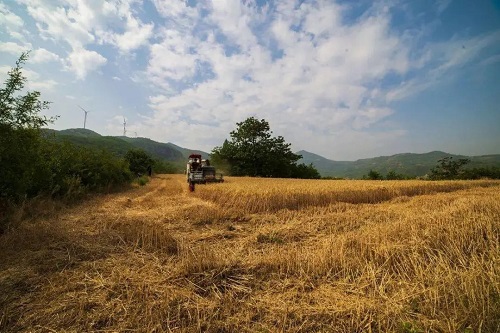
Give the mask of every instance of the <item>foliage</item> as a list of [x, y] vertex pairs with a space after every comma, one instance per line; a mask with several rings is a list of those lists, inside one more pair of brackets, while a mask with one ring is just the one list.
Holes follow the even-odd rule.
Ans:
[[470, 159], [465, 158], [461, 158], [456, 161], [452, 159], [454, 158], [450, 156], [449, 157], [445, 157], [439, 160], [437, 166], [431, 169], [430, 179], [435, 180], [448, 180], [460, 178], [463, 173], [462, 167], [467, 164], [470, 163]]
[[44, 166], [50, 170], [50, 176], [46, 178], [49, 182], [39, 190], [50, 189], [52, 195], [60, 196], [69, 194], [75, 185], [75, 180], [78, 180], [78, 184], [85, 190], [100, 190], [127, 183], [131, 180], [131, 175], [126, 161], [116, 157], [107, 151], [94, 149], [88, 149], [75, 146], [69, 143], [57, 143], [46, 141], [43, 145], [40, 153], [46, 162]]
[[[254, 117], [249, 117], [245, 121], [237, 123], [237, 129], [230, 133], [231, 141], [225, 140], [222, 146], [216, 147], [212, 150], [211, 158], [213, 163], [217, 165], [222, 165], [228, 168], [231, 175], [238, 176], [283, 177], [291, 177], [302, 178], [302, 176], [309, 178], [317, 176], [311, 171], [315, 168], [311, 165], [307, 166], [297, 166], [296, 163], [302, 156], [293, 153], [290, 148], [290, 144], [285, 142], [283, 136], [273, 137], [270, 128], [269, 123], [263, 119], [259, 120]], [[301, 172], [305, 172], [303, 176]]]
[[136, 175], [143, 175], [147, 173], [149, 167], [153, 167], [154, 161], [152, 157], [142, 149], [132, 149], [127, 152], [125, 156], [125, 160], [129, 162], [129, 167], [131, 172]]
[[322, 178], [318, 171], [313, 165], [312, 163], [308, 165], [304, 164], [305, 163], [301, 163], [293, 166], [292, 169], [291, 178], [313, 179], [318, 179]]
[[68, 143], [59, 143], [49, 140], [42, 136], [41, 127], [53, 122], [56, 118], [47, 118], [40, 115], [40, 111], [49, 107], [49, 102], [39, 100], [40, 92], [27, 92], [23, 97], [20, 93], [26, 82], [26, 77], [22, 76], [21, 65], [27, 60], [27, 54], [23, 53], [16, 63], [16, 67], [7, 73], [9, 77], [5, 83], [5, 88], [0, 89], [0, 130], [2, 134], [0, 140], [0, 201], [21, 201], [26, 198], [31, 198], [41, 194], [60, 197], [73, 197], [89, 190], [98, 190], [129, 182], [131, 178], [127, 163], [122, 159], [116, 157], [105, 151], [76, 147]]
[[164, 160], [158, 159], [154, 159], [152, 168], [155, 173], [160, 174], [172, 174], [177, 172], [177, 169], [175, 165]]
[[33, 190], [43, 178], [45, 168], [39, 168], [43, 161], [38, 153], [41, 144], [39, 128], [55, 120], [41, 116], [39, 112], [49, 107], [49, 102], [39, 100], [40, 93], [36, 91], [21, 94], [28, 79], [22, 74], [22, 66], [28, 58], [28, 53], [23, 53], [16, 62], [16, 66], [8, 72], [8, 77], [4, 84], [4, 88], [0, 89], [0, 129], [2, 134], [0, 138], [0, 182], [0, 198], [18, 198], [34, 195]]
[[[465, 156], [457, 155], [452, 155], [440, 151], [436, 151], [420, 154], [408, 153], [370, 158], [365, 158], [354, 161], [339, 161], [327, 159], [321, 156], [304, 151], [296, 152], [304, 157], [298, 162], [308, 164], [312, 162], [323, 177], [336, 177], [358, 179], [367, 174], [370, 169], [374, 169], [384, 175], [393, 170], [400, 174], [412, 178], [421, 177], [429, 173], [430, 169], [436, 166], [438, 160], [451, 155], [454, 159], [466, 158]], [[471, 161], [466, 167], [471, 168], [500, 167], [500, 154], [493, 155], [473, 156], [469, 157]]]
[[146, 185], [149, 181], [149, 178], [146, 176], [144, 175], [142, 176], [137, 179], [137, 183], [141, 186], [142, 186]]
[[8, 72], [8, 77], [4, 83], [5, 87], [0, 90], [0, 124], [13, 129], [25, 128], [38, 129], [48, 124], [53, 122], [56, 118], [49, 118], [39, 115], [41, 111], [49, 107], [49, 102], [40, 100], [40, 92], [36, 91], [28, 91], [23, 95], [19, 93], [24, 89], [27, 79], [22, 72], [22, 66], [28, 58], [28, 53], [26, 52], [21, 54], [20, 58], [16, 62], [16, 66]]
[[498, 167], [483, 167], [481, 168], [464, 169], [462, 174], [460, 176], [461, 179], [480, 179], [484, 178], [493, 179], [500, 179], [500, 168]]
[[386, 175], [385, 179], [388, 180], [403, 180], [411, 178], [409, 177], [404, 175], [396, 172], [397, 171], [391, 170]]
[[399, 173], [395, 172], [397, 171], [391, 170], [387, 173], [385, 177], [382, 174], [382, 173], [371, 169], [370, 170], [367, 174], [362, 177], [362, 179], [369, 180], [405, 180], [413, 178]]
[[380, 173], [374, 170], [370, 170], [367, 175], [363, 176], [363, 179], [370, 180], [382, 180], [385, 178]]
[[0, 134], [0, 198], [10, 198], [19, 199], [26, 196], [31, 197], [37, 194], [37, 188], [43, 187], [40, 183], [44, 182], [48, 175], [48, 170], [42, 156], [39, 152], [42, 144], [38, 131], [31, 128], [14, 128], [6, 124], [0, 124]]
[[102, 136], [97, 133], [87, 129], [67, 129], [69, 130], [55, 131], [50, 130], [44, 131], [45, 135], [53, 141], [64, 142], [70, 142], [78, 146], [94, 149], [104, 149], [109, 151], [119, 157], [124, 157], [128, 151], [135, 149], [142, 149], [155, 160], [152, 165], [154, 173], [180, 173], [185, 167], [185, 160], [181, 153], [174, 148], [173, 145], [156, 142], [145, 138], [132, 138], [122, 137]]

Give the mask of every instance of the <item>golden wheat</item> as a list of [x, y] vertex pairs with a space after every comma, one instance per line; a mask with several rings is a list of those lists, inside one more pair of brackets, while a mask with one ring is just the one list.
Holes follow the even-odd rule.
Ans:
[[92, 331], [133, 332], [496, 332], [500, 330], [500, 181], [461, 181], [439, 182], [414, 181], [320, 181], [273, 179], [231, 178], [225, 183], [197, 187], [195, 193], [189, 193], [183, 176], [171, 175], [153, 179], [148, 185], [122, 193], [98, 197], [73, 208], [61, 209], [23, 221], [0, 239], [0, 332], [88, 332]]

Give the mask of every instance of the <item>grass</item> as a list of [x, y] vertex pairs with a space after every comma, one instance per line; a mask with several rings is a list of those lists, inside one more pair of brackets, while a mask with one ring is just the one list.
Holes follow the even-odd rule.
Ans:
[[499, 181], [428, 182], [424, 181], [334, 181], [228, 178], [224, 184], [198, 185], [195, 193], [189, 193], [183, 175], [162, 175], [151, 180], [150, 184], [121, 193], [100, 196], [74, 207], [52, 211], [18, 223], [15, 228], [0, 236], [0, 332], [134, 331], [134, 332], [495, 332], [500, 331], [500, 200]]

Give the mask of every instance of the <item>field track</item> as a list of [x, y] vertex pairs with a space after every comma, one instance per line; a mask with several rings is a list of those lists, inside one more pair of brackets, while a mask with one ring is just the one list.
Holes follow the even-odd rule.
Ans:
[[329, 181], [233, 178], [222, 184], [198, 185], [195, 193], [190, 193], [183, 175], [158, 175], [146, 185], [118, 193], [101, 195], [69, 208], [51, 209], [51, 202], [39, 202], [38, 215], [22, 220], [15, 228], [0, 236], [0, 332], [405, 332], [500, 332], [500, 181], [427, 182], [423, 181]]

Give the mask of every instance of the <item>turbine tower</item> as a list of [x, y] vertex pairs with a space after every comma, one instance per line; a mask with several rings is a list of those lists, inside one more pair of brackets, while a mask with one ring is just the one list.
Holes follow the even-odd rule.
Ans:
[[124, 119], [123, 126], [123, 136], [126, 136], [126, 120], [124, 116], [123, 121]]
[[86, 110], [85, 109], [78, 105], [79, 108], [83, 110], [85, 114], [84, 119], [84, 128], [83, 126], [84, 130], [86, 127], [86, 121], [88, 112], [91, 112]]

